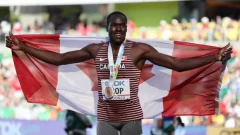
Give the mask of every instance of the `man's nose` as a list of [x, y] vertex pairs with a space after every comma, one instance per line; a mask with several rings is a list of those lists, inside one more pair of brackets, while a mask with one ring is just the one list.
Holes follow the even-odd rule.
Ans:
[[121, 26], [119, 25], [117, 25], [116, 30], [120, 31], [121, 30]]

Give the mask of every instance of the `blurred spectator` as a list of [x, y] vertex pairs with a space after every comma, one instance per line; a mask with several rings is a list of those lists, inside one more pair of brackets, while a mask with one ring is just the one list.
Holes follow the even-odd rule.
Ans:
[[12, 33], [13, 32], [15, 34], [20, 34], [22, 31], [23, 30], [22, 27], [21, 23], [18, 21], [16, 21], [13, 25]]
[[87, 36], [89, 33], [89, 28], [87, 26], [87, 21], [86, 20], [84, 21], [79, 21], [79, 22], [76, 28], [76, 32], [80, 35], [83, 36]]
[[233, 128], [237, 127], [237, 121], [236, 116], [232, 113], [230, 113], [227, 115], [227, 119], [224, 126], [227, 128]]
[[[207, 17], [203, 17], [199, 23], [194, 17], [189, 20], [183, 19], [180, 21], [176, 19], [172, 19], [170, 23], [165, 20], [160, 20], [159, 26], [154, 27], [144, 26], [137, 27], [137, 25], [131, 20], [128, 21], [128, 27], [127, 38], [148, 38], [164, 40], [171, 40], [192, 41], [196, 42], [203, 41], [239, 41], [240, 35], [240, 20], [235, 20], [228, 17], [221, 18], [220, 16], [217, 16], [215, 20], [211, 20]], [[13, 24], [12, 31], [17, 34], [24, 33], [24, 34], [29, 33], [42, 33], [49, 34], [53, 33], [64, 34], [69, 34], [83, 36], [106, 36], [105, 20], [104, 20], [98, 22], [88, 23], [86, 19], [87, 15], [84, 20], [80, 20], [74, 27], [72, 24], [66, 17], [62, 16], [62, 12], [60, 8], [58, 13], [54, 14], [52, 18], [53, 22], [49, 21], [45, 21], [41, 25], [37, 20], [31, 25], [27, 26], [26, 28], [22, 28], [21, 23], [17, 21]], [[0, 36], [7, 32], [8, 33], [11, 27], [9, 23], [5, 21], [2, 21], [0, 27]], [[5, 38], [0, 38], [1, 41]]]
[[175, 128], [182, 127], [186, 126], [185, 125], [182, 121], [181, 117], [175, 117], [174, 120], [174, 125], [173, 123], [174, 127]]
[[66, 119], [66, 126], [65, 130], [68, 135], [86, 135], [86, 129], [88, 128], [92, 128], [92, 124], [91, 123], [87, 117], [88, 116], [69, 110], [67, 110]]
[[165, 40], [170, 40], [171, 36], [172, 36], [172, 32], [169, 26], [165, 20], [161, 20], [160, 22], [159, 31], [159, 38]]
[[184, 131], [181, 130], [184, 129], [185, 125], [182, 121], [181, 117], [175, 117], [174, 122], [174, 132], [171, 134], [174, 135], [172, 134], [179, 135], [184, 135]]

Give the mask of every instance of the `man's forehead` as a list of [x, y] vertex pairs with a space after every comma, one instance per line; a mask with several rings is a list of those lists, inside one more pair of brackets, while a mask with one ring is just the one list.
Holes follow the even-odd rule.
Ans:
[[127, 20], [126, 19], [123, 15], [115, 15], [111, 17], [110, 22], [113, 23], [126, 23]]

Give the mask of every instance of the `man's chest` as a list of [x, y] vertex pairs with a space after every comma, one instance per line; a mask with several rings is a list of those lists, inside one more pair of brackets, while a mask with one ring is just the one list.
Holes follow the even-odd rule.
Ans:
[[[126, 69], [130, 66], [128, 65], [134, 65], [132, 66], [136, 67], [141, 70], [145, 62], [145, 61], [142, 57], [144, 53], [144, 51], [138, 48], [139, 47], [128, 47], [127, 49], [125, 48], [123, 55], [121, 58], [121, 63], [119, 68], [122, 69]], [[108, 69], [109, 58], [107, 50], [108, 49], [107, 47], [103, 48], [105, 49], [101, 48], [97, 51], [92, 52], [93, 54], [93, 56], [98, 67], [102, 69], [102, 70], [107, 69]], [[113, 51], [113, 56], [112, 56], [114, 61], [113, 63], [115, 64], [118, 57], [118, 51]]]
[[[132, 66], [131, 58], [128, 57], [130, 56], [123, 55], [121, 58], [121, 62], [116, 63], [117, 57], [114, 57], [113, 61], [114, 67], [119, 69], [120, 70], [124, 70], [130, 68], [130, 66]], [[109, 59], [107, 55], [103, 55], [96, 58], [96, 60], [97, 68], [100, 70], [109, 70]]]

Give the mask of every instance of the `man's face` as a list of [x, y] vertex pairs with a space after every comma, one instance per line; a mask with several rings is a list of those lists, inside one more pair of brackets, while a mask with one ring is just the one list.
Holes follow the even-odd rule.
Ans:
[[123, 17], [125, 16], [119, 15], [115, 15], [110, 18], [110, 22], [107, 29], [109, 36], [111, 42], [117, 45], [121, 45], [121, 43], [125, 40], [127, 29], [127, 20]]

